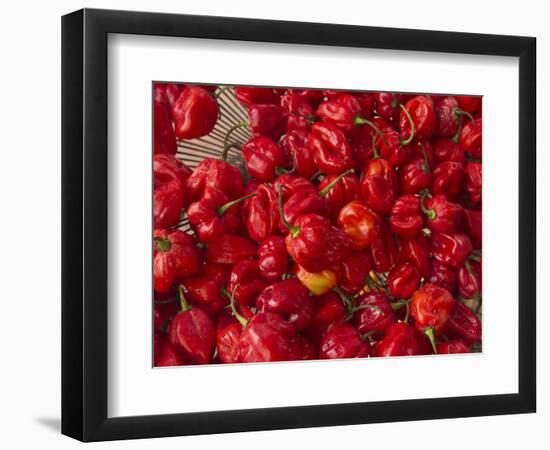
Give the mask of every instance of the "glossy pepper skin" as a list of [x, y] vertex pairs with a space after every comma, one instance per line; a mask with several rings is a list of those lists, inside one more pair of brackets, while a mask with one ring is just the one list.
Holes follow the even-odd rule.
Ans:
[[246, 259], [236, 263], [232, 270], [228, 287], [227, 286], [228, 291], [233, 293], [235, 301], [241, 305], [253, 305], [255, 302], [259, 294], [266, 288], [267, 284], [261, 274], [259, 269], [258, 262], [253, 259]]
[[301, 266], [310, 272], [318, 272], [340, 262], [344, 255], [350, 250], [351, 242], [349, 238], [338, 228], [334, 226], [325, 218], [316, 214], [307, 214], [297, 218], [290, 232], [285, 239], [288, 254]]
[[296, 271], [296, 275], [302, 284], [302, 285], [306, 287], [312, 295], [319, 296], [328, 292], [338, 284], [340, 275], [339, 271], [334, 268], [330, 268], [314, 273], [306, 271], [303, 267], [297, 266]]
[[234, 90], [235, 96], [239, 102], [246, 106], [251, 106], [255, 104], [275, 104], [279, 103], [280, 95], [276, 93], [275, 89], [270, 88], [252, 87], [235, 87]]
[[397, 191], [397, 175], [392, 165], [386, 159], [380, 158], [371, 160], [362, 172], [361, 190], [362, 196], [367, 205], [374, 211], [380, 214], [386, 214], [390, 212], [396, 197]]
[[163, 229], [156, 229], [153, 234], [154, 238], [153, 275], [153, 283], [155, 291], [162, 293], [169, 291], [176, 279], [186, 277], [195, 274], [199, 269], [199, 256], [193, 240], [190, 236], [178, 230], [171, 231]]
[[408, 194], [410, 195], [404, 195], [397, 199], [391, 210], [389, 222], [393, 232], [399, 236], [408, 237], [412, 237], [420, 233], [421, 229], [423, 228], [424, 222], [420, 209], [420, 201], [418, 197]]
[[321, 339], [319, 357], [322, 359], [357, 358], [368, 357], [371, 350], [369, 341], [363, 341], [358, 331], [351, 325], [345, 322], [338, 322], [329, 326]]
[[336, 126], [328, 123], [320, 122], [316, 122], [311, 127], [311, 132], [308, 137], [308, 147], [313, 154], [317, 166], [320, 171], [327, 174], [339, 174], [352, 167], [353, 167], [353, 161], [351, 148], [343, 132]]
[[[427, 96], [417, 96], [408, 101], [405, 106], [411, 117], [414, 124], [415, 135], [416, 139], [430, 139], [434, 134], [436, 127], [436, 121], [435, 106], [433, 100]], [[411, 134], [411, 125], [407, 116], [403, 111], [401, 111], [399, 121], [402, 138], [408, 138]]]
[[398, 245], [394, 235], [389, 225], [384, 220], [381, 224], [380, 233], [379, 237], [370, 245], [374, 266], [377, 272], [386, 272], [390, 270], [396, 260], [398, 253]]
[[209, 278], [203, 275], [187, 278], [181, 282], [184, 289], [185, 295], [188, 300], [192, 305], [201, 307], [206, 312], [213, 317], [219, 315], [229, 303], [228, 298], [223, 293], [224, 284], [219, 280]]
[[221, 190], [232, 200], [242, 196], [244, 187], [242, 175], [237, 168], [222, 160], [206, 158], [200, 163], [186, 181], [185, 190], [190, 202], [199, 200], [203, 195], [205, 188], [209, 187]]
[[190, 308], [182, 294], [180, 294], [181, 310], [173, 319], [168, 330], [168, 334], [171, 345], [185, 357], [197, 364], [207, 364], [211, 359], [215, 345], [215, 337], [216, 333], [214, 324], [206, 312], [199, 307], [194, 306]]
[[185, 176], [182, 171], [176, 169], [175, 163], [170, 160], [176, 158], [170, 155], [159, 154], [154, 156], [153, 171], [154, 180], [153, 203], [153, 220], [155, 228], [168, 228], [177, 224], [185, 201], [185, 195], [184, 184], [186, 180]]
[[397, 320], [389, 301], [388, 297], [385, 293], [377, 291], [370, 291], [361, 296], [358, 301], [354, 312], [352, 318], [353, 323], [355, 323], [360, 333], [364, 334], [371, 332], [385, 333]]
[[316, 173], [317, 167], [314, 157], [307, 144], [307, 141], [309, 133], [306, 129], [293, 129], [281, 138], [280, 145], [287, 155], [288, 159], [292, 162], [293, 173], [297, 175], [308, 179]]
[[153, 111], [154, 119], [153, 129], [154, 139], [154, 154], [175, 154], [177, 150], [177, 146], [175, 134], [172, 126], [170, 109], [166, 105], [155, 102]]
[[278, 168], [288, 168], [288, 161], [284, 150], [270, 138], [265, 136], [260, 136], [251, 139], [245, 143], [241, 149], [248, 173], [253, 177], [263, 182], [273, 181], [276, 177]]
[[162, 105], [166, 107], [171, 115], [172, 109], [178, 98], [185, 86], [181, 84], [171, 83], [154, 83], [154, 102]]
[[217, 122], [218, 114], [218, 107], [215, 98], [206, 90], [198, 86], [194, 86], [188, 85], [183, 89], [174, 105], [172, 113], [174, 124], [175, 134], [180, 139], [195, 139], [206, 135], [211, 132]]
[[315, 310], [310, 323], [304, 333], [308, 338], [312, 342], [318, 346], [322, 336], [326, 330], [328, 326], [335, 322], [344, 321], [346, 314], [346, 310], [340, 297], [334, 291], [330, 291], [315, 299]]
[[259, 312], [247, 324], [239, 339], [239, 361], [244, 363], [263, 362], [284, 361], [289, 359], [293, 349], [293, 340], [296, 336], [296, 331], [293, 325], [286, 321], [279, 314], [271, 312]]
[[[325, 201], [325, 211], [329, 218], [336, 219], [341, 209], [351, 201], [360, 199], [360, 186], [358, 178], [353, 174], [349, 174], [340, 179], [334, 186], [330, 188], [324, 197]], [[337, 175], [329, 175], [322, 179], [318, 186], [319, 192], [326, 188], [336, 179]]]
[[456, 198], [460, 192], [462, 184], [464, 168], [461, 163], [450, 161], [439, 163], [434, 169], [430, 189], [431, 195], [444, 194], [451, 199]]
[[258, 259], [259, 271], [266, 280], [271, 282], [280, 281], [283, 275], [289, 272], [289, 259], [284, 238], [279, 236], [271, 236], [263, 241], [258, 248]]
[[238, 235], [230, 234], [225, 234], [208, 244], [206, 254], [206, 259], [209, 263], [225, 265], [233, 265], [242, 260], [255, 256], [257, 252], [257, 247], [255, 243], [250, 240]]
[[467, 123], [462, 129], [460, 135], [460, 144], [461, 148], [473, 158], [476, 159], [480, 159], [482, 155], [482, 119], [477, 119]]
[[462, 206], [456, 203], [449, 201], [444, 194], [439, 194], [432, 198], [426, 198], [422, 199], [423, 211], [426, 217], [425, 222], [425, 226], [434, 232], [449, 233], [453, 233], [460, 227], [464, 212]]
[[424, 157], [415, 157], [407, 164], [402, 167], [399, 172], [400, 182], [400, 187], [403, 194], [416, 194], [425, 189], [429, 188], [432, 180], [432, 173]]
[[[298, 191], [291, 195], [285, 203], [284, 202], [283, 211], [284, 217], [288, 223], [293, 224], [296, 220], [299, 217], [306, 214], [316, 214], [325, 215], [326, 207], [325, 199], [314, 189], [306, 189]], [[279, 226], [280, 231], [284, 234], [288, 234], [288, 229], [285, 225], [283, 220], [281, 218]]]
[[273, 235], [279, 234], [279, 226], [280, 216], [278, 208], [278, 197], [272, 186], [265, 184], [260, 184], [255, 191], [256, 196], [250, 199], [248, 206], [248, 211], [246, 217], [246, 225], [249, 236], [257, 242], [261, 242]]
[[351, 294], [355, 294], [362, 290], [365, 286], [365, 281], [369, 273], [373, 267], [372, 257], [368, 249], [361, 251], [354, 251], [347, 254], [342, 260], [340, 264], [340, 279], [339, 284], [341, 289], [346, 292]]
[[348, 135], [359, 125], [355, 120], [364, 115], [362, 105], [356, 96], [344, 93], [328, 99], [320, 104], [316, 111], [316, 115], [325, 123], [329, 123], [336, 126]]
[[[224, 363], [239, 363], [239, 343], [240, 337], [243, 331], [243, 326], [229, 311], [225, 311], [218, 317], [216, 325], [216, 347], [219, 359]], [[249, 308], [240, 308], [239, 311], [240, 315], [246, 320], [250, 320], [253, 316], [253, 314]]]
[[482, 166], [480, 163], [472, 162], [468, 162], [464, 169], [464, 188], [470, 200], [474, 204], [480, 204], [482, 197]]
[[404, 299], [410, 298], [420, 285], [421, 275], [417, 267], [408, 262], [404, 262], [404, 263], [394, 266], [388, 275], [387, 285], [391, 293], [395, 298]]
[[434, 158], [436, 162], [452, 161], [464, 164], [465, 160], [465, 155], [463, 150], [459, 144], [451, 139], [447, 138], [439, 138], [434, 141], [433, 146]]
[[344, 233], [351, 241], [352, 248], [355, 250], [362, 250], [368, 247], [379, 237], [380, 233], [381, 221], [379, 216], [362, 202], [355, 200], [345, 205], [340, 211], [338, 216], [337, 223]]
[[470, 309], [460, 302], [456, 302], [451, 312], [445, 327], [445, 333], [452, 337], [462, 339], [470, 344], [482, 341], [481, 340], [482, 334], [482, 327], [481, 322], [479, 319]]
[[451, 96], [447, 96], [437, 103], [435, 107], [436, 121], [435, 135], [442, 137], [453, 137], [457, 132], [461, 123], [461, 111], [460, 106], [456, 98]]
[[431, 262], [431, 269], [430, 273], [429, 282], [436, 285], [441, 287], [447, 290], [451, 293], [455, 292], [457, 284], [457, 271], [453, 268], [445, 265], [438, 261], [437, 259], [433, 258]]
[[430, 242], [422, 233], [410, 238], [404, 238], [400, 240], [400, 245], [399, 252], [397, 256], [397, 263], [409, 262], [417, 267], [424, 278], [428, 278], [430, 274]]
[[457, 281], [458, 279], [458, 291], [460, 296], [466, 299], [470, 299], [475, 298], [480, 295], [482, 286], [481, 271], [481, 263], [473, 260], [466, 260], [462, 266], [458, 270]]
[[155, 351], [155, 356], [154, 367], [162, 367], [181, 366], [186, 364], [183, 358], [170, 342], [167, 338], [160, 338]]
[[231, 233], [236, 231], [240, 224], [239, 204], [235, 204], [231, 205], [229, 199], [224, 192], [214, 188], [206, 187], [202, 198], [198, 201], [191, 204], [187, 211], [189, 221], [195, 228], [201, 241], [207, 243], [216, 239], [225, 233]]
[[286, 94], [281, 97], [280, 103], [281, 107], [286, 114], [287, 119], [286, 126], [287, 131], [298, 129], [307, 129], [314, 120], [314, 109], [311, 100], [306, 95], [302, 95], [293, 90], [289, 90]]
[[252, 134], [254, 137], [261, 136], [268, 137], [274, 140], [278, 140], [285, 131], [286, 123], [286, 116], [283, 110], [279, 105], [273, 104], [252, 104], [248, 110], [248, 125]]
[[314, 184], [307, 179], [301, 176], [296, 176], [292, 174], [283, 174], [277, 178], [273, 184], [274, 189], [277, 194], [280, 190], [282, 193], [283, 201], [286, 202], [291, 196], [300, 191], [311, 190], [316, 190]]
[[261, 292], [256, 301], [256, 305], [261, 312], [269, 312], [276, 313], [284, 318], [298, 330], [304, 330], [311, 320], [314, 310], [314, 305], [313, 300], [308, 291], [297, 278], [291, 278], [268, 286]]
[[437, 354], [452, 354], [469, 353], [470, 349], [468, 345], [463, 341], [461, 340], [451, 340], [442, 342], [437, 345]]
[[465, 234], [458, 232], [449, 234], [439, 233], [433, 233], [431, 237], [432, 249], [432, 254], [437, 260], [446, 265], [455, 268], [459, 268], [462, 263], [469, 257], [473, 249], [471, 241]]
[[469, 209], [464, 209], [464, 228], [466, 233], [470, 238], [475, 249], [480, 249], [482, 242], [482, 215], [481, 211]]
[[410, 325], [406, 323], [399, 322], [391, 325], [387, 330], [383, 338], [375, 345], [374, 352], [374, 356], [382, 357], [397, 356], [410, 356], [423, 354], [417, 331]]
[[391, 93], [379, 92], [373, 94], [375, 102], [375, 109], [378, 114], [386, 119], [391, 121], [394, 123], [398, 123], [401, 110], [400, 108], [400, 104], [404, 103], [405, 99], [404, 95], [397, 93]]

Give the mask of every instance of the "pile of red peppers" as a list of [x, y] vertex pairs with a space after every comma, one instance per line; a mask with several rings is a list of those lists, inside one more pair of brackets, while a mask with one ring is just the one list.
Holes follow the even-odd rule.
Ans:
[[[481, 350], [482, 210], [482, 124], [481, 97], [326, 90], [204, 86], [156, 83], [154, 87], [154, 366], [162, 366], [465, 353]], [[248, 118], [231, 129], [248, 128], [251, 138], [243, 144], [233, 140], [232, 132], [225, 135], [225, 148], [190, 169], [177, 158], [178, 142], [185, 152], [185, 141], [210, 135], [220, 116], [217, 92], [228, 89], [246, 109]], [[245, 169], [240, 170], [225, 159], [229, 148], [239, 150]], [[191, 229], [182, 231], [182, 220], [187, 219]]]

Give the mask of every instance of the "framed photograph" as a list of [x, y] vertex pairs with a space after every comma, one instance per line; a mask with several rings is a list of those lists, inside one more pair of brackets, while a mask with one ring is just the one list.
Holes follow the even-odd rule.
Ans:
[[84, 9], [62, 17], [62, 260], [62, 433], [83, 441], [93, 441], [536, 412], [536, 176], [536, 38], [278, 21]]

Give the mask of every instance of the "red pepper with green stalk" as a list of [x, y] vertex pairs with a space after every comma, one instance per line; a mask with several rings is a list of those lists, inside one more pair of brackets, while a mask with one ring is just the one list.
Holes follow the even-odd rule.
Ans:
[[[243, 330], [243, 326], [231, 312], [226, 310], [218, 317], [216, 327], [216, 346], [218, 357], [222, 363], [239, 363], [239, 341]], [[242, 307], [236, 306], [238, 313], [247, 321], [251, 319], [254, 315], [250, 309], [246, 307]]]
[[424, 221], [421, 213], [420, 204], [420, 199], [414, 195], [406, 194], [397, 199], [392, 208], [389, 220], [390, 225], [394, 233], [403, 237], [412, 237], [420, 233], [424, 225]]
[[436, 127], [436, 119], [435, 106], [433, 100], [428, 96], [420, 95], [410, 99], [400, 113], [399, 122], [401, 135], [404, 139], [409, 138], [413, 133], [417, 140], [430, 139], [434, 134]]
[[347, 254], [342, 260], [340, 264], [340, 276], [339, 287], [345, 292], [351, 294], [356, 294], [365, 287], [367, 277], [369, 276], [369, 272], [373, 269], [373, 263], [371, 254], [368, 249], [360, 251], [354, 251]]
[[229, 284], [227, 288], [233, 295], [236, 302], [240, 305], [253, 305], [255, 302], [259, 294], [266, 288], [267, 284], [260, 272], [259, 268], [258, 261], [253, 259], [246, 259], [236, 263], [231, 272]]
[[353, 167], [354, 163], [351, 148], [343, 132], [336, 126], [328, 123], [320, 122], [316, 122], [311, 127], [311, 131], [308, 137], [308, 147], [313, 154], [317, 167], [322, 173], [329, 174], [339, 174]]
[[249, 236], [257, 242], [261, 242], [270, 237], [279, 233], [279, 226], [280, 216], [278, 208], [278, 200], [277, 193], [271, 185], [265, 184], [260, 184], [255, 191], [255, 196], [249, 201], [247, 214], [245, 216], [246, 225]]
[[293, 90], [288, 90], [281, 98], [280, 105], [287, 116], [286, 128], [287, 132], [296, 129], [307, 129], [316, 119], [311, 101], [307, 95], [303, 95]]
[[357, 167], [361, 167], [365, 165], [374, 157], [375, 149], [375, 142], [378, 132], [390, 126], [386, 120], [378, 116], [373, 118], [369, 121], [375, 126], [366, 126], [356, 127], [349, 138], [350, 146], [352, 150], [352, 155]]
[[434, 353], [437, 353], [436, 342], [436, 337], [442, 333], [456, 302], [450, 293], [446, 290], [430, 283], [426, 283], [418, 290], [414, 292], [410, 306], [410, 313], [415, 322], [416, 329], [426, 335], [431, 342]]
[[437, 163], [448, 161], [458, 162], [459, 163], [464, 164], [465, 160], [465, 156], [464, 152], [461, 147], [458, 143], [458, 139], [456, 142], [452, 139], [446, 138], [437, 138], [433, 143], [433, 148], [434, 158]]
[[400, 187], [403, 194], [416, 194], [429, 187], [432, 180], [432, 173], [431, 171], [425, 144], [419, 141], [418, 146], [423, 156], [416, 156], [408, 163], [401, 167], [399, 172], [400, 180]]
[[341, 209], [337, 221], [338, 225], [346, 236], [350, 239], [353, 250], [362, 250], [372, 245], [374, 241], [378, 238], [380, 234], [381, 220], [379, 216], [361, 201], [355, 200], [350, 202]]
[[206, 261], [213, 264], [230, 265], [234, 265], [241, 260], [256, 256], [257, 252], [257, 245], [252, 241], [242, 236], [231, 234], [223, 234], [222, 236], [208, 244], [206, 252]]
[[278, 104], [280, 100], [280, 96], [273, 88], [251, 87], [235, 87], [234, 92], [236, 99], [245, 106], [249, 107], [255, 104]]
[[361, 334], [365, 334], [369, 333], [384, 334], [397, 320], [388, 297], [384, 292], [378, 291], [369, 291], [359, 297], [353, 311], [352, 320]]
[[392, 324], [386, 331], [383, 338], [375, 345], [373, 350], [374, 356], [380, 357], [421, 355], [426, 353], [425, 348], [419, 335], [415, 328], [407, 323], [398, 322]]
[[332, 97], [321, 103], [316, 110], [316, 114], [322, 121], [336, 126], [346, 134], [349, 135], [353, 132], [355, 128], [364, 124], [366, 119], [371, 117], [373, 111], [365, 110], [362, 103], [356, 95], [342, 93], [342, 94]]
[[427, 278], [430, 276], [430, 240], [421, 233], [409, 238], [402, 238], [400, 241], [400, 246], [396, 261], [398, 263], [410, 262], [419, 269], [422, 277]]
[[423, 214], [426, 216], [425, 222], [425, 226], [433, 232], [450, 233], [457, 231], [460, 227], [464, 212], [462, 206], [456, 203], [450, 202], [444, 194], [439, 194], [434, 197], [427, 196], [425, 192], [421, 198], [420, 203]]
[[482, 119], [481, 118], [470, 121], [462, 128], [460, 135], [460, 145], [462, 149], [474, 159], [481, 159], [482, 153]]
[[468, 112], [473, 115], [481, 111], [482, 105], [482, 96], [455, 96], [460, 106], [463, 110]]
[[301, 176], [297, 176], [293, 174], [282, 174], [274, 181], [273, 186], [277, 193], [282, 189], [282, 194], [283, 202], [286, 202], [291, 196], [300, 191], [309, 190], [316, 190], [315, 185], [309, 180]]
[[233, 233], [239, 228], [240, 224], [239, 203], [256, 195], [255, 193], [230, 201], [224, 192], [214, 188], [206, 187], [202, 198], [198, 201], [191, 204], [187, 210], [187, 214], [190, 224], [194, 226], [201, 241], [207, 243], [219, 238], [223, 233]]
[[218, 106], [216, 100], [212, 94], [203, 88], [198, 86], [187, 85], [180, 94], [173, 108], [172, 113], [174, 124], [175, 134], [180, 139], [193, 139], [202, 137], [210, 133], [213, 129], [217, 121], [218, 115]]
[[446, 137], [451, 138], [459, 133], [462, 126], [462, 120], [464, 115], [471, 120], [474, 120], [471, 114], [461, 108], [457, 99], [451, 96], [447, 96], [437, 103], [435, 107], [436, 122], [435, 135], [441, 137]]
[[401, 110], [400, 105], [405, 102], [405, 97], [403, 94], [387, 92], [378, 92], [372, 94], [375, 101], [375, 110], [378, 115], [394, 123], [398, 123]]
[[170, 109], [166, 105], [155, 101], [153, 111], [153, 128], [154, 154], [175, 154], [177, 150], [177, 145], [174, 130], [172, 126]]
[[371, 351], [371, 347], [369, 341], [361, 336], [356, 328], [345, 322], [336, 322], [328, 327], [321, 340], [319, 349], [319, 357], [322, 359], [360, 358], [368, 357]]
[[284, 238], [279, 236], [271, 236], [261, 243], [258, 249], [258, 259], [259, 271], [266, 280], [272, 282], [281, 280], [284, 274], [287, 274], [289, 270], [289, 257], [287, 252]]
[[322, 336], [326, 330], [328, 326], [335, 322], [344, 321], [346, 317], [346, 309], [339, 295], [332, 291], [330, 291], [320, 296], [316, 297], [315, 302], [315, 310], [309, 325], [303, 332], [307, 337], [309, 341], [318, 346]]
[[319, 191], [327, 193], [324, 194], [325, 204], [325, 211], [329, 218], [336, 219], [341, 209], [351, 201], [360, 199], [360, 184], [358, 178], [351, 172], [342, 177], [337, 183], [333, 185], [326, 192], [325, 190], [332, 182], [336, 180], [337, 175], [328, 175], [322, 179], [318, 186]]
[[362, 196], [367, 206], [377, 213], [382, 214], [386, 214], [390, 212], [395, 200], [398, 188], [397, 183], [397, 175], [392, 165], [386, 159], [380, 158], [373, 159], [363, 168], [361, 176], [361, 190]]
[[173, 284], [177, 279], [187, 277], [196, 273], [199, 271], [199, 255], [192, 237], [178, 230], [155, 229], [153, 234], [154, 238], [153, 275], [153, 284], [155, 291], [162, 293], [169, 291]]
[[200, 162], [193, 172], [186, 181], [184, 189], [189, 199], [189, 203], [199, 200], [203, 195], [206, 188], [214, 188], [224, 192], [230, 200], [236, 199], [243, 195], [244, 186], [242, 174], [237, 168], [222, 160], [207, 158]]
[[251, 139], [244, 144], [241, 150], [248, 174], [253, 177], [263, 182], [268, 182], [273, 181], [280, 172], [281, 169], [285, 170], [288, 169], [289, 164], [286, 153], [281, 146], [280, 146], [270, 138], [266, 136], [260, 136]]
[[432, 247], [431, 252], [434, 258], [435, 258], [443, 264], [458, 269], [470, 255], [473, 249], [470, 239], [465, 234], [458, 232], [453, 233], [433, 233], [431, 236], [431, 241]]
[[171, 345], [187, 359], [197, 364], [207, 364], [212, 357], [215, 345], [215, 326], [206, 312], [199, 307], [191, 306], [187, 303], [182, 287], [179, 290], [179, 298], [181, 309], [179, 313], [173, 318], [168, 330], [168, 334]]
[[306, 328], [311, 320], [315, 308], [314, 301], [306, 287], [305, 288], [297, 278], [291, 278], [270, 285], [265, 288], [256, 299], [256, 306], [260, 312], [267, 312], [276, 313], [284, 318], [298, 330], [302, 330]]
[[206, 274], [201, 273], [197, 276], [183, 279], [182, 282], [186, 297], [192, 305], [200, 306], [204, 310], [210, 315], [214, 317], [220, 314], [228, 304], [228, 299], [225, 290], [226, 281], [219, 278], [210, 277]]
[[[292, 129], [283, 136], [280, 142], [280, 145], [287, 155], [287, 157], [292, 163], [292, 168], [289, 172], [301, 177], [310, 178], [317, 172], [317, 166], [314, 157], [307, 144], [307, 140], [309, 133], [307, 129]], [[278, 171], [283, 173], [286, 171]]]

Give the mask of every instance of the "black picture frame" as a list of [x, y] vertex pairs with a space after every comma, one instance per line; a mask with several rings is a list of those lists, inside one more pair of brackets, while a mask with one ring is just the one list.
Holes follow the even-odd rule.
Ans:
[[[91, 441], [247, 431], [478, 416], [536, 412], [536, 98], [536, 38], [525, 37], [263, 20], [84, 9], [62, 17], [62, 433], [83, 441]], [[511, 394], [323, 405], [112, 418], [107, 418], [107, 270], [108, 266], [107, 247], [107, 36], [111, 33], [159, 36], [172, 36], [247, 41], [490, 55], [514, 56], [519, 58], [519, 292], [519, 391]]]

